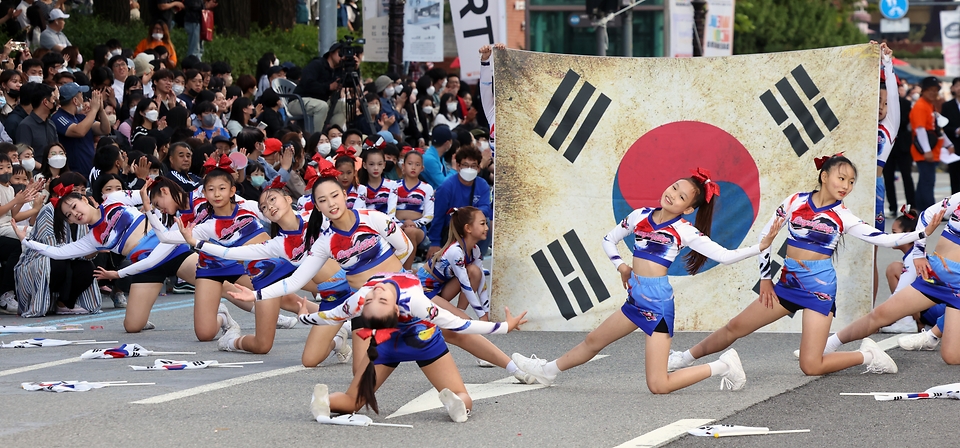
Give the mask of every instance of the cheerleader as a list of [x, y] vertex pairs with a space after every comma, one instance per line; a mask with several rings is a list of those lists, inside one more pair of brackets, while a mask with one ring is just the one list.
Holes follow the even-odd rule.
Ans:
[[[396, 190], [397, 202], [396, 219], [402, 223], [401, 229], [413, 243], [414, 248], [419, 247], [425, 236], [425, 228], [432, 222], [434, 213], [434, 189], [428, 184], [419, 180], [419, 176], [423, 169], [423, 159], [422, 150], [409, 147], [405, 147], [403, 155], [402, 167], [403, 177]], [[411, 271], [414, 257], [409, 257], [403, 266], [405, 270]]]
[[368, 209], [376, 210], [391, 217], [396, 214], [398, 199], [397, 192], [398, 182], [384, 178], [383, 173], [386, 162], [383, 151], [375, 146], [371, 146], [363, 154], [363, 165], [358, 174], [359, 185], [358, 190], [358, 196], [363, 199]]
[[[347, 196], [346, 205], [348, 209], [367, 209], [366, 205], [358, 193], [356, 179], [355, 156], [356, 152], [354, 148], [346, 146], [341, 146], [336, 152], [334, 160], [334, 166], [340, 174], [336, 178], [337, 182], [341, 185]], [[312, 193], [308, 191], [305, 195], [301, 196], [298, 201], [298, 209], [306, 211], [313, 211]]]
[[[237, 201], [234, 173], [229, 157], [222, 156], [218, 159], [212, 156], [204, 165], [205, 171], [203, 193], [206, 203], [202, 204], [196, 214], [206, 217], [201, 222], [194, 216], [194, 234], [197, 239], [232, 247], [261, 243], [269, 239], [263, 228], [260, 214], [254, 201]], [[217, 333], [213, 326], [211, 318], [223, 292], [233, 290], [233, 285], [244, 276], [243, 283], [269, 284], [294, 270], [280, 259], [253, 260], [244, 265], [236, 261], [200, 254], [197, 265], [194, 316], [195, 333], [200, 341], [211, 341]], [[242, 350], [264, 354], [271, 349], [278, 321], [280, 301], [276, 300], [255, 308], [257, 337], [252, 339]], [[160, 241], [181, 244], [187, 243], [180, 233], [168, 229], [154, 213], [147, 216]], [[234, 343], [241, 337], [239, 325], [231, 325], [218, 342], [218, 349], [226, 351], [235, 351], [240, 348]], [[183, 217], [177, 217], [176, 221], [182, 229], [188, 226]], [[284, 298], [292, 303], [299, 301], [295, 296]]]
[[[819, 190], [792, 194], [781, 204], [762, 232], [763, 239], [779, 231], [784, 222], [789, 222], [788, 247], [779, 282], [775, 286], [771, 280], [770, 250], [764, 250], [760, 262], [760, 297], [726, 325], [683, 353], [675, 352], [670, 355], [670, 369], [691, 366], [695, 360], [728, 347], [738, 339], [799, 310], [804, 309], [800, 354], [800, 368], [807, 375], [821, 375], [863, 364], [871, 373], [897, 373], [897, 367], [893, 360], [870, 339], [865, 339], [859, 351], [830, 353], [823, 350], [831, 345], [828, 341], [829, 329], [836, 310], [836, 275], [831, 259], [842, 235], [847, 234], [874, 245], [892, 247], [912, 243], [936, 230], [935, 223], [915, 232], [886, 234], [857, 218], [841, 201], [852, 191], [858, 171], [848, 158], [838, 155], [816, 159]], [[878, 331], [878, 326], [861, 338]]]
[[[883, 176], [883, 168], [891, 152], [900, 127], [900, 107], [898, 86], [896, 77], [893, 71], [892, 56], [892, 50], [888, 48], [886, 43], [880, 44], [881, 56], [882, 83], [880, 83], [877, 164], [876, 178], [875, 221], [875, 227], [881, 230], [885, 229], [884, 203], [885, 199], [885, 182]], [[875, 306], [879, 280], [879, 276], [875, 272], [873, 288], [873, 305]], [[876, 257], [877, 251], [874, 247], [874, 266], [876, 266]], [[876, 44], [875, 40], [870, 42]]]
[[487, 238], [488, 227], [485, 215], [477, 208], [468, 206], [455, 209], [451, 217], [447, 244], [419, 269], [418, 276], [425, 290], [426, 296], [432, 299], [437, 296], [449, 302], [459, 294], [461, 298], [461, 308], [465, 308], [467, 302], [481, 320], [489, 320], [489, 291], [485, 287], [482, 254], [476, 243]]
[[[893, 262], [887, 266], [885, 274], [891, 295], [909, 286], [916, 278], [916, 270], [912, 258], [908, 257], [912, 250], [914, 244], [906, 244], [895, 248], [903, 253], [902, 260]], [[930, 325], [935, 325], [938, 317], [942, 316], [942, 309], [938, 313], [932, 309], [943, 307], [938, 305], [916, 316], [906, 316], [891, 325], [881, 329], [881, 333], [915, 333], [918, 328], [918, 319], [922, 321], [933, 313], [932, 319], [926, 320]], [[901, 209], [902, 215], [896, 218], [892, 224], [892, 232], [897, 233], [910, 232], [916, 229], [919, 214], [916, 210], [910, 209], [906, 203]]]
[[[102, 251], [108, 251], [127, 257], [133, 264], [118, 271], [104, 271], [101, 267], [94, 271], [96, 277], [102, 279], [128, 278], [132, 282], [124, 319], [125, 332], [136, 333], [154, 326], [147, 323], [151, 309], [162, 290], [165, 279], [169, 276], [175, 275], [193, 284], [197, 257], [186, 245], [169, 244], [161, 243], [154, 232], [150, 231], [142, 213], [135, 207], [141, 204], [133, 191], [118, 191], [106, 195], [101, 205], [96, 205], [78, 191], [74, 191], [73, 185], [58, 185], [53, 191], [50, 201], [54, 209], [54, 231], [63, 241], [69, 230], [68, 224], [88, 226], [89, 231], [84, 237], [62, 246], [50, 246], [26, 239], [26, 228], [13, 227], [25, 246], [51, 259], [64, 260], [90, 256]], [[217, 326], [224, 331], [234, 322], [224, 306], [217, 311]]]
[[[708, 258], [724, 264], [730, 264], [759, 254], [768, 248], [775, 237], [775, 232], [765, 236], [758, 245], [729, 251], [709, 238], [715, 197], [719, 196], [719, 185], [712, 180], [708, 171], [698, 168], [691, 177], [677, 180], [664, 191], [658, 208], [647, 207], [635, 210], [604, 237], [602, 245], [610, 260], [617, 268], [628, 294], [625, 304], [587, 336], [586, 340], [556, 360], [550, 362], [534, 357], [530, 359], [515, 353], [513, 359], [519, 367], [546, 385], [551, 385], [560, 372], [585, 363], [596, 355], [605, 347], [640, 328], [645, 334], [645, 370], [648, 389], [654, 394], [664, 394], [683, 388], [712, 376], [722, 376], [721, 389], [739, 390], [745, 385], [746, 379], [737, 351], [730, 350], [713, 363], [668, 373], [667, 362], [673, 330], [674, 312], [673, 292], [667, 277], [667, 270], [684, 246], [694, 250], [686, 256], [686, 269], [692, 276], [699, 271]], [[632, 267], [621, 259], [615, 244], [631, 235], [636, 237]], [[696, 211], [696, 223], [692, 224], [681, 217]]]
[[300, 314], [301, 321], [317, 325], [335, 325], [355, 317], [363, 317], [368, 327], [357, 333], [361, 338], [370, 339], [362, 374], [356, 376], [345, 393], [328, 394], [328, 387], [322, 383], [315, 386], [310, 408], [318, 422], [328, 417], [331, 411], [338, 413], [355, 413], [365, 405], [380, 413], [375, 393], [401, 362], [416, 362], [433, 386], [440, 391], [439, 398], [453, 421], [460, 423], [467, 421], [473, 404], [442, 335], [436, 328], [463, 334], [503, 334], [516, 329], [525, 322], [525, 312], [514, 318], [506, 308], [506, 321], [494, 323], [464, 320], [441, 309], [425, 296], [417, 278], [410, 274], [379, 274], [372, 278], [343, 306], [328, 311], [311, 314]]
[[[196, 240], [192, 234], [192, 225], [181, 229], [184, 240], [203, 253], [225, 259], [240, 260], [281, 258], [294, 268], [302, 263], [312, 242], [305, 239], [310, 212], [295, 212], [292, 207], [292, 199], [280, 179], [276, 178], [260, 195], [259, 207], [262, 214], [273, 223], [271, 231], [273, 238], [260, 244], [237, 247], [227, 247]], [[347, 327], [337, 326], [312, 327], [303, 351], [302, 362], [305, 367], [317, 367], [333, 350], [341, 362], [348, 362], [351, 358], [351, 346], [345, 342], [348, 334]], [[318, 309], [323, 311], [340, 306], [350, 295], [351, 291], [344, 272], [336, 261], [331, 259], [304, 285], [303, 290], [316, 295], [319, 291], [322, 297]], [[323, 160], [320, 164], [321, 173], [327, 174], [334, 168], [330, 162]], [[247, 347], [244, 343], [246, 336], [241, 336], [236, 342], [236, 348]], [[313, 172], [313, 181], [307, 180], [308, 189], [312, 187], [318, 173]], [[291, 274], [294, 270], [284, 269], [285, 277]], [[313, 166], [307, 169], [313, 171]]]
[[[315, 209], [309, 221], [305, 239], [314, 241], [309, 252], [295, 272], [288, 278], [254, 292], [244, 287], [238, 287], [239, 292], [231, 294], [234, 298], [242, 300], [255, 297], [257, 301], [290, 293], [300, 289], [323, 267], [328, 259], [335, 259], [344, 270], [350, 287], [357, 291], [377, 272], [401, 272], [402, 263], [413, 252], [412, 244], [389, 216], [374, 210], [349, 210], [346, 205], [346, 193], [332, 171], [328, 176], [321, 176], [312, 187], [312, 197]], [[463, 348], [475, 356], [502, 367], [522, 381], [530, 379], [507, 356], [488, 340], [478, 335], [463, 335], [451, 334], [446, 336], [448, 341]], [[364, 353], [367, 348], [366, 343], [355, 336], [353, 348], [353, 353]], [[353, 357], [354, 374], [358, 374], [362, 367], [359, 357]], [[353, 327], [354, 336], [362, 326], [358, 321]]]

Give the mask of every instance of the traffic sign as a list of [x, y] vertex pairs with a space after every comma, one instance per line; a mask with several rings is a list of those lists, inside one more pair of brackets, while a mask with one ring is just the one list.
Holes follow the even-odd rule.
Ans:
[[905, 17], [909, 8], [909, 0], [879, 0], [880, 10], [883, 16], [892, 20], [897, 20]]

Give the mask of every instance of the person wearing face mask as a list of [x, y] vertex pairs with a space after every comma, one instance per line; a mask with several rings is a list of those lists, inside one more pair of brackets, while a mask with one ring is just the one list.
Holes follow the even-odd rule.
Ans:
[[58, 141], [57, 131], [53, 123], [50, 119], [57, 109], [59, 102], [59, 90], [43, 84], [36, 84], [32, 96], [32, 102], [33, 109], [29, 116], [18, 125], [16, 143], [21, 143], [33, 147], [45, 147], [50, 144]]
[[53, 116], [52, 120], [57, 132], [60, 141], [64, 147], [71, 163], [71, 170], [83, 173], [90, 172], [95, 151], [94, 135], [106, 135], [112, 132], [109, 120], [103, 108], [103, 98], [98, 90], [91, 93], [90, 112], [86, 115], [79, 113], [83, 105], [83, 93], [89, 92], [89, 87], [79, 85], [75, 83], [69, 83], [60, 88], [60, 99], [61, 107]]
[[162, 20], [155, 20], [148, 28], [148, 36], [141, 40], [133, 52], [135, 56], [159, 46], [166, 48], [168, 52], [168, 59], [172, 65], [176, 66], [177, 62], [176, 51], [170, 37], [168, 25]]
[[207, 140], [212, 140], [215, 135], [223, 136], [229, 138], [230, 134], [226, 129], [217, 125], [218, 118], [215, 105], [207, 100], [198, 104], [194, 111], [200, 120], [200, 125], [194, 135], [194, 137], [200, 137]]
[[[478, 177], [480, 163], [482, 156], [479, 150], [470, 146], [466, 146], [457, 151], [455, 158], [458, 174], [450, 177], [440, 184], [434, 193], [435, 203], [434, 209], [439, 211], [428, 228], [428, 236], [430, 240], [430, 247], [426, 259], [430, 258], [444, 246], [450, 220], [450, 216], [444, 211], [466, 206], [474, 206], [484, 213], [489, 223], [492, 219], [492, 212], [490, 186], [484, 179]], [[481, 242], [477, 244], [484, 255], [489, 244]]]
[[43, 83], [43, 64], [41, 60], [32, 58], [25, 61], [21, 64], [22, 72], [27, 78], [27, 82], [32, 83]]
[[64, 47], [72, 45], [69, 40], [63, 32], [66, 21], [70, 16], [59, 9], [52, 9], [49, 14], [47, 25], [47, 29], [42, 32], [40, 36], [40, 47], [58, 52], [62, 51]]
[[178, 94], [178, 99], [183, 101], [188, 109], [193, 109], [194, 101], [203, 89], [203, 79], [201, 73], [195, 69], [189, 69], [184, 72], [185, 83], [184, 90], [181, 94]]
[[237, 194], [245, 199], [253, 201], [259, 200], [262, 188], [266, 182], [265, 172], [263, 166], [254, 161], [249, 163], [246, 167], [246, 179], [237, 186]]
[[5, 121], [9, 115], [19, 103], [19, 99], [20, 89], [22, 85], [22, 78], [20, 73], [15, 70], [4, 70], [0, 75], [0, 91], [2, 98], [3, 105], [0, 109], [0, 120]]
[[389, 117], [393, 116], [394, 120], [387, 130], [392, 134], [397, 135], [402, 135], [399, 123], [403, 118], [394, 107], [393, 99], [396, 92], [396, 85], [391, 78], [385, 75], [381, 75], [374, 82], [377, 92], [380, 96], [380, 114], [376, 116], [381, 117], [385, 114]]
[[325, 130], [325, 134], [328, 138], [331, 146], [330, 147], [331, 153], [336, 151], [342, 144], [342, 140], [343, 131], [341, 127], [335, 124], [330, 124]]
[[18, 138], [16, 134], [20, 124], [24, 120], [29, 116], [33, 109], [32, 104], [32, 98], [36, 88], [40, 84], [26, 83], [21, 86], [18, 96], [23, 98], [13, 109], [7, 117], [3, 124], [11, 138], [16, 142]]
[[461, 119], [458, 115], [458, 100], [454, 95], [448, 94], [443, 94], [438, 105], [438, 110], [435, 110], [436, 114], [432, 126], [435, 127], [438, 125], [446, 125], [452, 129], [460, 125], [461, 123]]
[[33, 175], [39, 173], [38, 164], [34, 157], [34, 153], [31, 147], [24, 145], [19, 145], [17, 148], [18, 157], [20, 164], [28, 173], [28, 178], [33, 178]]

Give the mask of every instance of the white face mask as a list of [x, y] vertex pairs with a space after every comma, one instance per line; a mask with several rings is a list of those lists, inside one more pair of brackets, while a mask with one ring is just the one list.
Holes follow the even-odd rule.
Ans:
[[423, 112], [428, 115], [432, 115], [434, 111], [433, 107], [431, 106], [424, 106], [423, 108]]
[[480, 141], [479, 144], [481, 150], [485, 150], [490, 148], [490, 145], [488, 141], [484, 140], [482, 141]]
[[43, 77], [41, 76], [37, 76], [33, 75], [35, 76], [28, 76], [28, 82], [35, 83], [42, 83], [43, 81]]
[[115, 114], [108, 114], [107, 116], [109, 121], [111, 125], [112, 126], [116, 124], [117, 118]]
[[330, 144], [332, 149], [335, 150], [339, 148], [342, 144], [342, 137], [335, 137], [330, 139]]
[[456, 111], [457, 109], [458, 104], [456, 103], [451, 102], [446, 104], [446, 108], [448, 112], [448, 113], [452, 113]]
[[77, 65], [79, 66], [83, 64], [83, 59], [82, 54], [79, 54], [78, 52], [77, 61]]
[[53, 155], [48, 158], [48, 162], [51, 167], [57, 169], [61, 169], [65, 167], [67, 162], [67, 157], [64, 155]]
[[21, 162], [21, 166], [26, 170], [32, 172], [36, 167], [36, 163], [35, 159], [31, 158], [26, 158], [28, 159], [22, 159]]
[[161, 33], [155, 33], [150, 36], [152, 36], [154, 40], [161, 41], [163, 38], [163, 34]]
[[392, 87], [387, 87], [384, 91], [384, 93], [385, 97], [389, 98], [395, 95], [395, 88], [391, 86]]
[[278, 66], [280, 65], [280, 61], [279, 60], [275, 58], [273, 62], [273, 66]]
[[302, 136], [300, 140], [301, 142], [301, 148], [304, 148], [306, 145], [306, 141]]
[[331, 151], [332, 145], [331, 143], [320, 143], [317, 148], [319, 154], [324, 157], [327, 157]]
[[110, 52], [110, 54], [114, 56], [118, 56], [121, 55], [122, 51], [121, 49], [115, 49]]
[[147, 120], [151, 122], [155, 122], [158, 120], [159, 116], [159, 111], [155, 110], [152, 110], [145, 112], [144, 116]]
[[136, 106], [129, 108], [129, 115], [130, 117], [134, 117], [136, 113]]
[[426, 91], [426, 92], [428, 96], [432, 96], [435, 92], [435, 88], [431, 85]]
[[416, 97], [418, 94], [419, 93], [417, 89], [413, 89], [410, 95], [412, 99], [413, 98]]
[[183, 93], [184, 89], [184, 86], [179, 84], [174, 84], [172, 88], [172, 90], [175, 95], [179, 95]]
[[473, 168], [460, 168], [459, 173], [460, 177], [465, 181], [469, 182], [475, 180], [478, 174], [478, 170]]
[[920, 95], [919, 93], [915, 93], [910, 96], [913, 101], [917, 101], [920, 97]]

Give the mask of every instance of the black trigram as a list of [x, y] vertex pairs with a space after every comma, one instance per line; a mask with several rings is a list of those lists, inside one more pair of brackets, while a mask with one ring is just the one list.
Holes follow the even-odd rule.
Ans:
[[[564, 114], [560, 122], [547, 142], [559, 152], [563, 143], [571, 132], [597, 88], [585, 81]], [[577, 158], [611, 102], [610, 98], [601, 93], [589, 111], [563, 154], [572, 164]], [[558, 88], [553, 94], [548, 104], [535, 125], [534, 130], [540, 137], [545, 137], [558, 115], [561, 108], [572, 92], [580, 79], [580, 75], [569, 69]]]
[[[561, 314], [567, 321], [579, 315], [573, 306], [573, 302], [566, 292], [561, 281], [574, 274], [567, 284], [583, 314], [594, 306], [581, 278], [575, 274], [575, 268], [567, 254], [561, 245], [559, 239], [547, 244], [546, 252], [550, 253], [555, 263], [551, 263], [543, 249], [532, 255], [532, 259], [555, 301]], [[571, 252], [573, 262], [579, 266], [599, 303], [607, 299], [610, 295], [575, 231], [571, 230], [565, 234], [563, 238]], [[557, 277], [555, 269], [559, 269], [561, 276]]]
[[[778, 281], [779, 272], [782, 267], [782, 265], [775, 260], [771, 258], [771, 265], [770, 269], [771, 277], [774, 282]], [[787, 242], [785, 240], [776, 254], [782, 259], [786, 257], [787, 246]], [[760, 291], [760, 280], [758, 280], [753, 289], [754, 292], [759, 295]]]
[[[816, 146], [825, 136], [812, 114], [786, 77], [775, 84], [777, 90], [797, 119], [812, 143]], [[839, 125], [839, 121], [802, 65], [798, 65], [791, 73], [794, 79], [813, 106], [829, 133]], [[783, 125], [789, 118], [771, 90], [767, 90], [759, 98], [778, 126]], [[799, 157], [809, 150], [809, 148], [794, 123], [789, 123], [782, 131]], [[822, 97], [814, 101], [818, 94]]]

